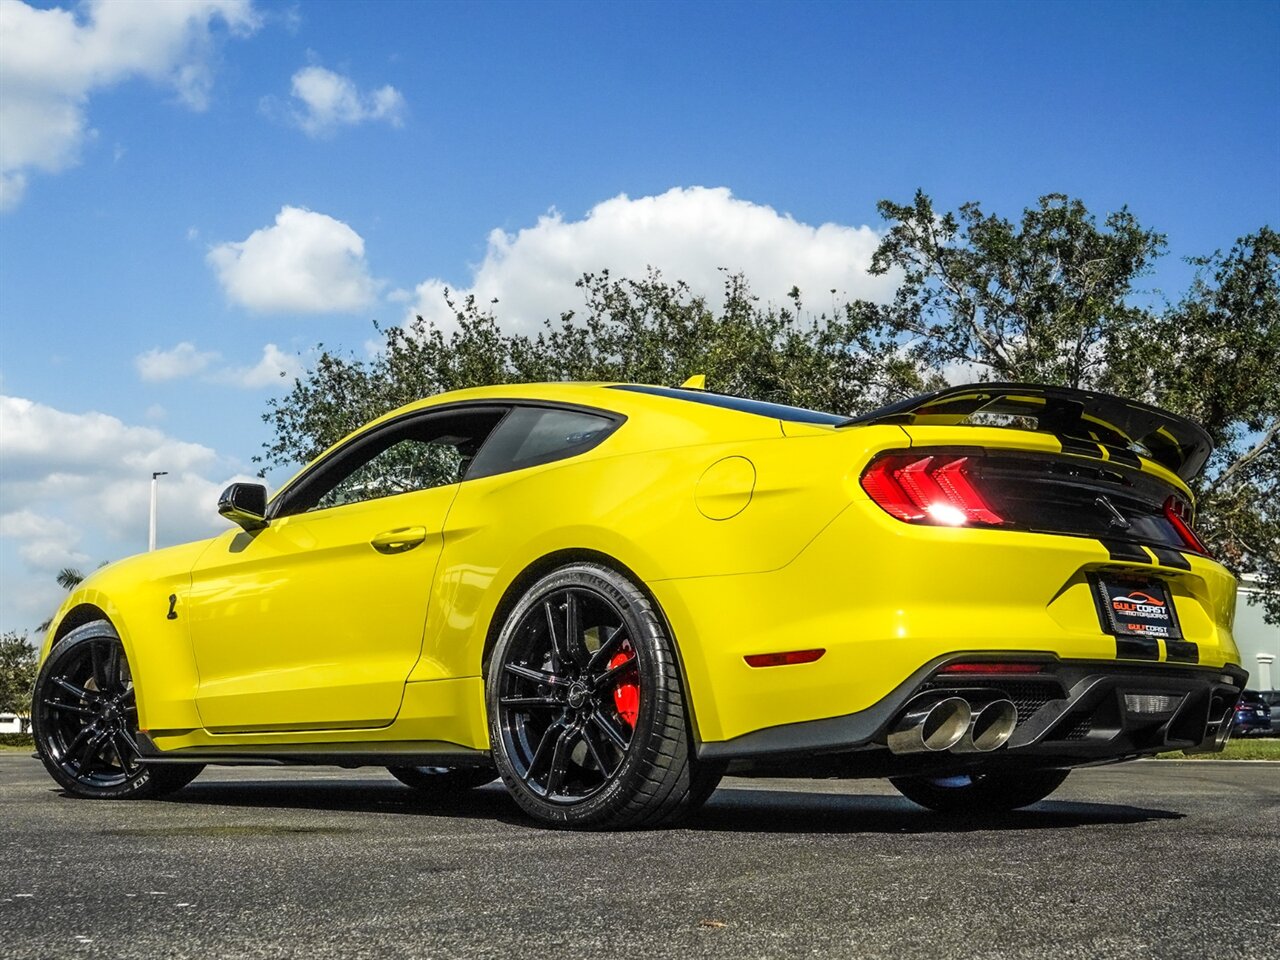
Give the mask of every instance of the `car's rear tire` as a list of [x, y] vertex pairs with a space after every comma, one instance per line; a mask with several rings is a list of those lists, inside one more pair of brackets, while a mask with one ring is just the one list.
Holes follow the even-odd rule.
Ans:
[[575, 563], [551, 572], [530, 586], [506, 616], [488, 664], [485, 688], [494, 763], [516, 802], [534, 818], [549, 826], [597, 829], [647, 828], [670, 823], [704, 800], [719, 780], [718, 769], [702, 769], [693, 755], [683, 687], [673, 642], [653, 603], [632, 581], [608, 567], [591, 563]]
[[429, 797], [445, 798], [459, 795], [492, 782], [497, 778], [497, 772], [491, 767], [461, 767], [455, 768], [424, 766], [387, 767], [394, 777], [404, 784]]
[[899, 792], [917, 804], [940, 813], [962, 815], [977, 815], [1004, 812], [1031, 805], [1047, 797], [1063, 783], [1069, 774], [1068, 770], [1047, 769], [1043, 770], [985, 772], [946, 777], [896, 777], [889, 780]]
[[38, 754], [52, 777], [72, 796], [96, 799], [147, 799], [173, 792], [190, 783], [204, 767], [193, 764], [150, 765], [141, 761], [137, 741], [138, 727], [135, 688], [123, 646], [113, 625], [101, 619], [72, 630], [54, 646], [39, 672], [34, 690], [32, 716], [34, 738]]

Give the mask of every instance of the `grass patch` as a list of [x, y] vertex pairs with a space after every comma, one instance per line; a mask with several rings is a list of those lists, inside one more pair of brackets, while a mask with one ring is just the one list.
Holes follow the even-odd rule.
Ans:
[[1247, 739], [1232, 739], [1222, 753], [1209, 753], [1186, 756], [1181, 751], [1158, 754], [1158, 759], [1195, 759], [1218, 760], [1261, 760], [1280, 761], [1280, 739], [1274, 738], [1267, 739], [1251, 737]]
[[20, 750], [29, 752], [34, 749], [34, 740], [30, 734], [5, 733], [0, 733], [0, 751], [15, 751]]

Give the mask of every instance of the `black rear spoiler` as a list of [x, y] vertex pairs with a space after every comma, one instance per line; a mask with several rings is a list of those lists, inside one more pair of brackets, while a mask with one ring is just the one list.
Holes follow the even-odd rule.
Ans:
[[1156, 462], [1188, 482], [1200, 473], [1214, 446], [1206, 430], [1191, 421], [1149, 405], [1100, 392], [1027, 383], [982, 383], [952, 387], [900, 401], [843, 422], [840, 426], [876, 424], [1008, 426], [1051, 433], [1059, 437], [1128, 450]]

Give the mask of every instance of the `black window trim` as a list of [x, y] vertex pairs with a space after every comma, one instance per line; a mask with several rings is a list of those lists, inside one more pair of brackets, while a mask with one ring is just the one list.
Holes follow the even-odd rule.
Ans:
[[[501, 410], [502, 414], [481, 446], [481, 451], [516, 407], [557, 409], [594, 415], [610, 421], [613, 426], [591, 444], [570, 454], [575, 457], [593, 449], [610, 437], [626, 422], [627, 417], [615, 411], [569, 402], [515, 398], [487, 398], [482, 399], [450, 402], [407, 412], [364, 431], [333, 449], [292, 478], [270, 501], [266, 515], [268, 521], [299, 515], [287, 512], [290, 501], [296, 498], [297, 493], [330, 471], [345, 458], [387, 432], [401, 427], [407, 423], [444, 414]], [[570, 457], [552, 453], [543, 458], [485, 476], [498, 476]], [[473, 479], [469, 468], [459, 483]]]

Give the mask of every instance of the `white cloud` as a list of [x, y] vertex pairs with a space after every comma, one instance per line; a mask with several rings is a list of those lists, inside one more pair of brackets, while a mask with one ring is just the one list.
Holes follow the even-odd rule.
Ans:
[[229, 300], [256, 311], [314, 313], [355, 311], [372, 303], [380, 285], [370, 276], [364, 253], [364, 241], [356, 231], [340, 220], [304, 208], [284, 206], [276, 217], [274, 225], [256, 230], [245, 241], [221, 243], [210, 250], [206, 259], [216, 273]]
[[297, 355], [285, 353], [273, 343], [267, 343], [264, 348], [262, 357], [257, 364], [249, 367], [229, 368], [215, 374], [213, 379], [248, 389], [252, 389], [274, 386], [289, 386], [302, 372], [302, 362]]
[[418, 313], [446, 328], [454, 322], [442, 296], [446, 286], [460, 297], [473, 293], [482, 305], [498, 299], [497, 316], [508, 326], [525, 329], [581, 305], [581, 292], [573, 286], [583, 273], [607, 269], [617, 277], [642, 277], [651, 266], [671, 280], [681, 280], [714, 303], [722, 296], [725, 277], [721, 268], [746, 274], [755, 294], [767, 302], [781, 303], [792, 286], [798, 286], [807, 305], [818, 308], [828, 304], [832, 289], [838, 299], [863, 298], [884, 301], [891, 296], [897, 280], [866, 273], [880, 236], [871, 228], [835, 224], [807, 225], [766, 206], [735, 198], [727, 188], [674, 188], [661, 195], [632, 199], [623, 194], [594, 206], [582, 220], [567, 221], [555, 210], [540, 218], [536, 225], [512, 234], [497, 229], [490, 233], [485, 258], [474, 270], [469, 284], [450, 284], [441, 279], [430, 279], [416, 286], [417, 300], [409, 314]]
[[51, 483], [62, 491], [77, 492], [104, 478], [104, 464], [121, 476], [147, 475], [154, 470], [195, 472], [209, 468], [218, 460], [213, 450], [202, 445], [174, 440], [155, 428], [126, 425], [116, 417], [96, 412], [82, 414], [68, 413], [22, 398], [0, 396], [0, 479], [4, 482], [6, 496], [29, 483]]
[[157, 382], [189, 377], [205, 369], [221, 356], [215, 351], [200, 351], [190, 342], [185, 341], [168, 350], [156, 348], [135, 357], [135, 365], [141, 378], [149, 382]]
[[[288, 385], [302, 373], [303, 365], [298, 355], [286, 353], [273, 343], [265, 344], [260, 360], [255, 364], [247, 366], [232, 366], [219, 363], [222, 355], [216, 351], [201, 351], [191, 342], [185, 341], [170, 349], [154, 348], [135, 357], [135, 366], [142, 381], [159, 382], [191, 377], [201, 373], [204, 382], [224, 384], [250, 389], [272, 386]], [[154, 407], [147, 410], [147, 419], [161, 419], [164, 415], [163, 407]]]
[[16, 206], [24, 193], [30, 171], [57, 172], [75, 163], [88, 130], [86, 111], [91, 92], [138, 76], [171, 87], [186, 106], [200, 111], [207, 106], [211, 86], [215, 20], [236, 36], [250, 35], [261, 22], [250, 0], [171, 0], [161, 3], [133, 0], [89, 0], [75, 12], [59, 7], [38, 9], [18, 0], [0, 0], [0, 195], [0, 210]]
[[88, 555], [76, 549], [81, 533], [61, 518], [40, 515], [28, 509], [24, 509], [0, 515], [0, 536], [22, 542], [18, 551], [29, 570], [45, 573], [55, 573], [65, 567], [75, 567], [85, 564], [89, 559]]
[[159, 541], [161, 546], [212, 535], [228, 525], [216, 514], [216, 496], [229, 481], [249, 478], [233, 463], [205, 445], [181, 441], [154, 427], [133, 426], [105, 413], [70, 413], [23, 398], [0, 395], [0, 560], [5, 568], [4, 590], [0, 592], [0, 624], [5, 630], [37, 622], [52, 612], [59, 594], [51, 575], [67, 564], [86, 571], [104, 560], [118, 559], [146, 549], [151, 471], [168, 470], [159, 487]]
[[[403, 96], [396, 88], [387, 85], [368, 93], [361, 93], [354, 82], [347, 76], [314, 65], [300, 69], [293, 75], [291, 83], [291, 104], [285, 113], [288, 119], [313, 138], [332, 136], [339, 128], [369, 121], [384, 121], [395, 127], [402, 126], [406, 104]], [[264, 111], [276, 115], [282, 111], [272, 98], [263, 102]]]

